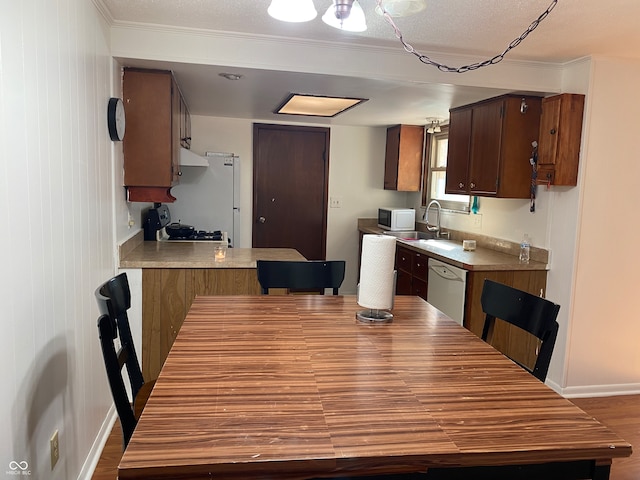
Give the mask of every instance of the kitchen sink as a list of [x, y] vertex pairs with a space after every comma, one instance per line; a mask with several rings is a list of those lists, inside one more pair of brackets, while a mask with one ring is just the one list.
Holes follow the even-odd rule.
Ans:
[[418, 231], [385, 231], [384, 234], [393, 236], [399, 239], [404, 240], [439, 240], [435, 233]]

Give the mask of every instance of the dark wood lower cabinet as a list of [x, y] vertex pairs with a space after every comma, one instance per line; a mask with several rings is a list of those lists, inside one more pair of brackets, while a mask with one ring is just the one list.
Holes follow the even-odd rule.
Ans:
[[396, 247], [396, 267], [397, 273], [396, 294], [401, 295], [413, 295], [418, 296], [426, 300], [427, 296], [427, 287], [428, 267], [427, 265], [428, 257], [424, 254], [399, 246]]
[[156, 379], [159, 373], [196, 295], [257, 295], [261, 293], [255, 269], [247, 268], [243, 269], [226, 268], [222, 269], [142, 269], [142, 350], [141, 354], [143, 375], [145, 379]]

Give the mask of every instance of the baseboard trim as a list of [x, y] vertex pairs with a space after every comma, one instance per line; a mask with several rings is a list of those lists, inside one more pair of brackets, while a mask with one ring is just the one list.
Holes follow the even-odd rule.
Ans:
[[92, 477], [106, 443], [109, 437], [117, 418], [117, 414], [114, 405], [112, 405], [109, 410], [105, 419], [91, 448], [87, 457], [77, 478], [77, 480], [91, 480]]
[[577, 398], [600, 397], [640, 394], [640, 384], [622, 384], [600, 385], [578, 386], [561, 388], [556, 384], [552, 382], [548, 382], [548, 386], [549, 386], [564, 397], [567, 398]]

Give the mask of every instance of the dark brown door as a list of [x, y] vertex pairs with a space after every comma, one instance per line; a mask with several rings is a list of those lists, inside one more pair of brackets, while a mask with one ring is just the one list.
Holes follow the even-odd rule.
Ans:
[[253, 141], [254, 154], [253, 199], [253, 248], [295, 248], [308, 260], [323, 260], [326, 255], [326, 234], [327, 214], [329, 128], [278, 125], [254, 124]]

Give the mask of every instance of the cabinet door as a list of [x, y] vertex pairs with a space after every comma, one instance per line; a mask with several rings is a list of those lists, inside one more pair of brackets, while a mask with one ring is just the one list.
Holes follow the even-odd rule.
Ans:
[[556, 161], [558, 142], [558, 131], [560, 115], [561, 99], [560, 95], [552, 97], [546, 98], [542, 101], [542, 111], [540, 127], [538, 158], [538, 166], [554, 166]]
[[124, 160], [124, 182], [126, 186], [159, 187], [170, 187], [173, 181], [172, 157], [173, 153], [172, 134], [172, 76], [169, 72], [126, 70], [123, 75], [123, 96], [127, 121], [126, 134], [123, 142]]
[[542, 99], [542, 111], [539, 135], [538, 164], [538, 183], [545, 184], [573, 186], [577, 186], [578, 169], [584, 105], [584, 95], [576, 94], [564, 94]]
[[472, 108], [460, 110], [454, 110], [450, 112], [450, 118], [446, 178], [445, 192], [449, 194], [468, 194], [468, 189], [467, 177], [468, 175], [468, 167], [470, 159], [470, 142], [471, 138]]
[[396, 284], [396, 295], [412, 295], [412, 272], [413, 252], [400, 246], [396, 246], [396, 269], [397, 273]]
[[385, 167], [384, 188], [388, 190], [409, 191], [419, 191], [421, 185], [422, 163], [424, 148], [424, 127], [411, 125], [399, 125], [387, 128], [387, 140], [385, 154]]
[[530, 198], [533, 168], [530, 161], [533, 147], [532, 143], [538, 140], [539, 136], [541, 108], [541, 97], [508, 97], [504, 103], [503, 127], [500, 157], [500, 167], [498, 193], [499, 198]]
[[412, 294], [420, 297], [426, 300], [427, 294], [428, 263], [428, 256], [415, 252], [412, 261]]
[[411, 294], [415, 296], [419, 296], [425, 300], [427, 299], [427, 282], [426, 282], [416, 277], [412, 277], [412, 283]]
[[497, 194], [499, 174], [502, 133], [502, 118], [504, 101], [500, 100], [479, 105], [473, 108], [473, 113], [471, 125], [471, 138], [470, 155], [471, 159], [469, 167], [468, 184], [468, 192], [473, 195], [493, 195]]
[[401, 270], [410, 274], [411, 274], [412, 270], [413, 252], [401, 246], [396, 246], [396, 266], [397, 270]]
[[399, 157], [400, 135], [400, 125], [387, 128], [385, 155], [385, 164], [384, 185], [384, 189], [389, 190], [397, 190]]

